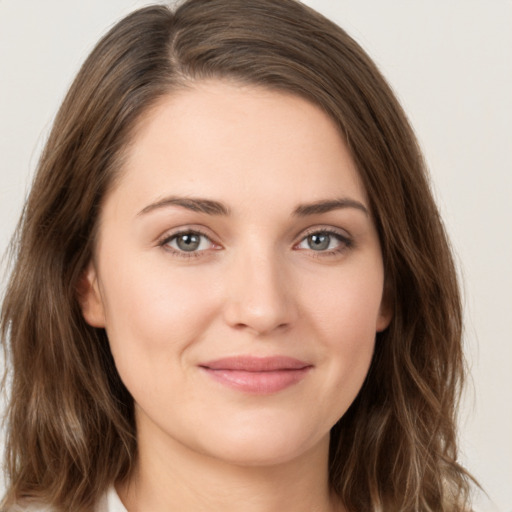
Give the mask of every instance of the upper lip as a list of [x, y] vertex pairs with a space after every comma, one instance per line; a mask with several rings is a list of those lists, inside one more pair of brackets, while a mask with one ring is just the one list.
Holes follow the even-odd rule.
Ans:
[[252, 372], [266, 372], [282, 370], [298, 370], [313, 366], [311, 364], [295, 358], [286, 356], [259, 357], [243, 355], [223, 358], [202, 363], [198, 366], [213, 370], [234, 370]]

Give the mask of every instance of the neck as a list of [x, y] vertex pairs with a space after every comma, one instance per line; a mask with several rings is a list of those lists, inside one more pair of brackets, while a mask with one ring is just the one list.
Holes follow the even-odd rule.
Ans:
[[130, 479], [118, 486], [118, 493], [129, 512], [184, 510], [192, 512], [239, 512], [281, 512], [288, 509], [297, 512], [342, 512], [342, 507], [329, 491], [328, 478], [328, 438], [324, 440], [309, 451], [292, 460], [268, 465], [247, 465], [220, 460], [201, 453], [194, 452], [185, 446], [163, 436], [153, 435], [147, 443], [139, 439], [137, 465]]

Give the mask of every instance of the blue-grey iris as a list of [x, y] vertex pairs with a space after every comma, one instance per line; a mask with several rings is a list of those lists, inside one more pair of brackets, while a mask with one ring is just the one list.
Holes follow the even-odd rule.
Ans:
[[328, 248], [330, 244], [330, 235], [326, 234], [312, 234], [307, 237], [308, 246], [315, 251], [319, 251], [324, 250]]
[[200, 235], [192, 233], [182, 234], [177, 237], [176, 243], [180, 250], [190, 252], [195, 250], [199, 247], [201, 239], [200, 240]]

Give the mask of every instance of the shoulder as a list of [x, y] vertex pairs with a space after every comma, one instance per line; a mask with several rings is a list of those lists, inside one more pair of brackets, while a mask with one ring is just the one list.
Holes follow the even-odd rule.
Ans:
[[32, 503], [30, 504], [17, 504], [5, 510], [5, 512], [54, 512], [53, 508], [47, 505]]
[[[127, 512], [126, 508], [125, 508], [115, 490], [112, 486], [100, 500], [94, 512]], [[4, 512], [55, 512], [54, 508], [48, 505], [33, 503], [28, 504], [18, 504], [9, 508]]]
[[127, 512], [118, 495], [114, 487], [112, 485], [97, 506], [96, 512]]

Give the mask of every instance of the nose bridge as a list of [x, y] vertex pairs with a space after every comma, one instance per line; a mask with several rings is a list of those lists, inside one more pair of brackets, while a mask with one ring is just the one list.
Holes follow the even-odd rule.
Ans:
[[296, 306], [291, 288], [285, 260], [271, 247], [265, 247], [260, 244], [250, 244], [243, 250], [237, 251], [231, 262], [227, 288], [227, 300], [225, 306], [225, 314], [227, 322], [233, 327], [246, 328], [260, 334], [266, 334], [278, 328], [283, 328], [291, 324], [296, 319]]

